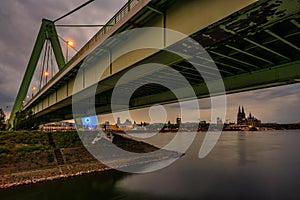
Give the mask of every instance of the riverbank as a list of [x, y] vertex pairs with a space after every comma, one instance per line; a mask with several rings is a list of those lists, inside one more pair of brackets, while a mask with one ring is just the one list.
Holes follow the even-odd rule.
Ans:
[[[76, 132], [68, 133], [54, 133], [51, 142], [55, 143], [55, 149], [47, 144], [47, 138], [45, 133], [39, 132], [28, 133], [18, 132], [18, 134], [14, 133], [0, 133], [0, 140], [4, 145], [0, 154], [0, 188], [6, 188], [41, 182], [48, 181], [86, 174], [90, 173], [106, 171], [112, 169], [94, 158], [85, 148], [79, 140]], [[112, 142], [119, 147], [127, 151], [138, 153], [144, 153], [156, 151], [159, 148], [144, 142], [136, 141], [125, 135], [115, 134]], [[153, 158], [143, 162], [145, 164], [165, 159], [167, 157], [160, 156], [154, 159]], [[112, 161], [116, 164], [116, 168], [128, 167], [128, 163], [121, 163], [116, 160]], [[57, 157], [54, 152], [58, 149], [59, 150], [63, 164], [59, 164]], [[130, 166], [138, 164], [138, 159], [131, 158]], [[169, 152], [173, 155], [178, 154], [175, 152]]]
[[2, 175], [0, 175], [0, 188], [7, 188], [11, 187], [24, 185], [47, 181], [50, 181], [58, 179], [66, 178], [74, 176], [77, 176], [85, 174], [97, 172], [100, 172], [112, 169], [99, 162], [94, 162], [92, 163], [78, 163], [71, 165], [65, 165], [52, 168], [38, 170], [34, 170], [14, 173]]

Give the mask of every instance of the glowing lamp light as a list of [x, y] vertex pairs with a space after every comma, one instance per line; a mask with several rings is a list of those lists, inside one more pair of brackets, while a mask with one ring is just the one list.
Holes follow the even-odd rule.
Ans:
[[69, 46], [72, 47], [74, 46], [74, 42], [71, 40], [67, 40], [66, 43], [66, 62], [68, 62], [68, 48]]
[[49, 72], [45, 71], [44, 74], [45, 77], [49, 76]]
[[68, 40], [67, 43], [68, 46], [73, 46], [74, 44], [74, 42], [70, 40]]
[[33, 97], [34, 93], [34, 91], [37, 89], [34, 85], [32, 88], [32, 92], [31, 96]]

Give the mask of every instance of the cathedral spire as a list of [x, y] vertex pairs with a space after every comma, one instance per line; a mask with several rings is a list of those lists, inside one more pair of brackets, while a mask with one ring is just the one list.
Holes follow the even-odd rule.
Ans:
[[242, 114], [245, 114], [243, 105], [242, 108]]
[[241, 113], [241, 110], [239, 105], [238, 112], [239, 113]]

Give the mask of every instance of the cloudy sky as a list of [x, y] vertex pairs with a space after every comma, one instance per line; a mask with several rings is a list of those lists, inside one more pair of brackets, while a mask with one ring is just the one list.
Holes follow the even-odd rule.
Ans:
[[[57, 19], [71, 10], [86, 2], [86, 0], [74, 0], [70, 1], [52, 0], [10, 0], [8, 1], [2, 1], [0, 8], [0, 24], [1, 28], [0, 35], [0, 105], [8, 114], [11, 110], [27, 65], [30, 56], [41, 24], [42, 18], [53, 20]], [[84, 8], [56, 23], [58, 24], [105, 24], [126, 2], [126, 0], [97, 0]], [[98, 30], [100, 28], [57, 28], [58, 34], [66, 40], [72, 38], [76, 43], [76, 49], [80, 49]], [[75, 55], [74, 51], [70, 50], [70, 56]]]
[[[70, 1], [52, 0], [10, 0], [1, 2], [0, 13], [0, 23], [1, 27], [0, 36], [0, 106], [9, 114], [16, 96], [28, 62], [41, 22], [42, 18], [54, 20], [63, 15], [69, 11], [85, 2], [85, 0], [74, 0]], [[264, 122], [279, 122], [283, 123], [296, 122], [300, 121], [299, 109], [300, 95], [300, 84], [293, 85], [235, 94], [227, 96], [227, 119], [231, 121], [236, 121], [236, 113], [239, 105], [244, 105], [247, 115], [249, 111]], [[57, 23], [58, 24], [104, 24], [125, 4], [127, 0], [96, 0], [96, 1], [77, 12]], [[58, 28], [58, 33], [62, 38], [67, 39], [72, 38], [76, 43], [76, 48], [79, 49], [97, 32], [98, 28]], [[201, 117], [209, 121], [209, 109], [207, 109], [210, 100], [199, 100], [201, 108]], [[169, 105], [170, 119], [174, 119], [177, 114], [175, 106]], [[191, 114], [189, 121], [197, 118]], [[144, 116], [141, 120], [146, 120], [149, 118]], [[70, 56], [76, 53], [71, 51]]]

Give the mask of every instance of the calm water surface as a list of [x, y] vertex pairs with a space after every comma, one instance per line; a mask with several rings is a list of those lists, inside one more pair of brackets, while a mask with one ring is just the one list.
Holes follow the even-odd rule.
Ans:
[[[300, 130], [296, 131], [243, 132], [223, 132], [219, 141], [211, 153], [203, 159], [198, 159], [198, 153], [203, 139], [204, 133], [199, 133], [196, 139], [184, 156], [168, 167], [155, 172], [143, 174], [132, 174], [120, 172], [113, 170], [107, 172], [87, 175], [60, 180], [0, 190], [0, 199], [6, 200], [11, 199], [55, 199], [59, 200], [74, 199], [126, 199], [130, 200], [139, 199], [232, 199], [300, 199]], [[173, 134], [161, 134], [151, 140], [159, 141], [162, 145], [172, 138]]]

